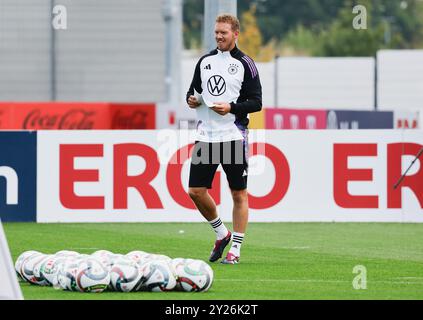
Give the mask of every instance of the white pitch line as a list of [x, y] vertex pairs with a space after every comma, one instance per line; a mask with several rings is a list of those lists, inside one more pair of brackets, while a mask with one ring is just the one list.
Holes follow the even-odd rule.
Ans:
[[214, 281], [218, 281], [237, 282], [331, 282], [340, 283], [349, 282], [351, 281], [341, 280], [329, 280], [309, 279], [247, 279], [214, 279]]
[[[237, 282], [293, 282], [316, 283], [352, 283], [352, 281], [344, 280], [332, 280], [310, 279], [247, 279], [214, 279], [214, 281]], [[368, 278], [368, 283], [375, 283], [398, 284], [418, 284], [423, 286], [423, 282], [400, 281], [375, 280], [369, 280]]]

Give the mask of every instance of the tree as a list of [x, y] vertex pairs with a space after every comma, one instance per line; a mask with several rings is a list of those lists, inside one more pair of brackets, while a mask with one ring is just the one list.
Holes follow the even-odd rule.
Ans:
[[319, 37], [316, 33], [300, 24], [295, 28], [290, 30], [286, 35], [281, 43], [280, 47], [280, 55], [287, 56], [285, 55], [294, 56], [309, 56], [316, 52], [316, 48], [319, 46], [316, 40]]
[[[240, 43], [250, 55], [259, 57], [268, 56], [282, 44], [282, 52], [288, 51], [294, 54], [327, 55], [370, 55], [380, 48], [423, 48], [423, 0], [282, 0], [238, 0], [238, 15], [243, 24]], [[186, 48], [201, 47], [202, 39], [204, 0], [184, 0], [184, 41]], [[356, 4], [366, 5], [369, 20], [367, 30], [354, 30], [351, 25], [353, 17], [352, 9]], [[254, 35], [251, 40], [246, 38], [246, 34], [260, 34], [261, 39], [256, 46], [244, 44], [243, 41], [252, 42], [257, 40]], [[243, 15], [247, 13], [247, 19], [256, 30], [252, 33], [246, 29]], [[258, 51], [267, 51], [264, 55]]]
[[202, 47], [202, 33], [203, 29], [204, 9], [204, 0], [183, 0], [183, 39], [185, 48], [189, 49], [193, 48], [198, 49]]
[[250, 9], [242, 14], [240, 21], [241, 27], [241, 32], [238, 40], [238, 44], [241, 49], [253, 59], [257, 59], [257, 58], [262, 46], [262, 39], [260, 31], [257, 25], [257, 21], [255, 16], [256, 12], [256, 5], [251, 5]]
[[272, 0], [238, 0], [238, 9], [241, 14], [249, 9], [251, 3], [256, 4], [257, 8], [257, 21], [263, 37], [263, 43], [266, 43], [272, 39], [282, 40], [287, 32], [291, 29], [299, 25], [303, 25], [306, 29], [319, 29], [320, 27], [328, 24], [343, 6], [343, 1], [337, 0]]
[[354, 15], [351, 10], [354, 6], [352, 1], [348, 1], [345, 6], [340, 10], [338, 15], [335, 20], [331, 23], [327, 31], [321, 32], [319, 39], [320, 47], [316, 50], [315, 54], [325, 56], [371, 56], [375, 55], [377, 50], [384, 47], [384, 26], [380, 21], [375, 23], [372, 19], [372, 5], [371, 0], [363, 0], [359, 2], [366, 8], [367, 14], [367, 29], [354, 29], [352, 25]]
[[423, 1], [419, 0], [386, 0], [384, 1], [376, 1], [374, 5], [373, 15], [375, 20], [381, 22], [385, 25], [386, 41], [388, 46], [392, 48], [417, 48], [422, 45], [423, 39]]

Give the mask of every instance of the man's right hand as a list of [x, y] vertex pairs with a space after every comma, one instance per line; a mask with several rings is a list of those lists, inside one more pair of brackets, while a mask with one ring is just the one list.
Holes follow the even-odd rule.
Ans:
[[200, 106], [200, 103], [195, 96], [191, 95], [188, 99], [188, 106], [191, 108], [198, 108], [196, 107]]

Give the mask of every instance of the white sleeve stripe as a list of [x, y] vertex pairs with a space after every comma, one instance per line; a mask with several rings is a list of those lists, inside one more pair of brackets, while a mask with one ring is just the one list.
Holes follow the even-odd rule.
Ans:
[[252, 75], [252, 79], [253, 78], [256, 76], [257, 72], [255, 69], [254, 65], [251, 60], [252, 59], [250, 59], [246, 56], [244, 56], [243, 59], [249, 66], [250, 71]]
[[252, 74], [252, 78], [255, 78], [256, 77], [258, 73], [253, 61], [247, 56], [245, 56], [241, 58], [245, 61], [246, 61], [249, 66], [251, 74]]

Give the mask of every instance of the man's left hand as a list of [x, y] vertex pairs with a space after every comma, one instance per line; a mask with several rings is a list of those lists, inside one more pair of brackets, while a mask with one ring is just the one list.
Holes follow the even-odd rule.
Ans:
[[217, 113], [221, 115], [225, 115], [230, 112], [231, 108], [231, 105], [228, 103], [219, 102], [215, 102], [214, 104], [215, 106], [210, 108], [213, 110]]

